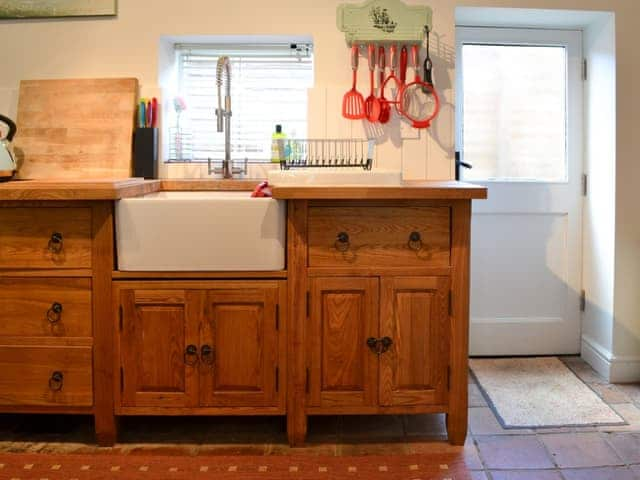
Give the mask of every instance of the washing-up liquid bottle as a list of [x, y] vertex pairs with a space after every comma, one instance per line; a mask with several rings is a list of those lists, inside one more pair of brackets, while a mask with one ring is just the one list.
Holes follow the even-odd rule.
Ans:
[[271, 158], [271, 162], [278, 163], [285, 160], [285, 143], [286, 135], [282, 131], [282, 126], [278, 124], [275, 127], [275, 131], [272, 135]]

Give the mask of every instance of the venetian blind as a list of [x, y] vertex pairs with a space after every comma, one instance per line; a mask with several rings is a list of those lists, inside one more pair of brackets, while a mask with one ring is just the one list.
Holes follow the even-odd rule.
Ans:
[[[277, 124], [281, 124], [288, 137], [305, 137], [307, 130], [307, 91], [313, 84], [313, 72], [311, 44], [292, 44], [252, 45], [176, 45], [177, 54], [179, 95], [184, 99], [187, 108], [180, 116], [180, 129], [188, 135], [190, 161], [220, 160], [224, 155], [224, 133], [217, 132], [215, 110], [218, 104], [216, 78], [216, 64], [220, 56], [230, 56], [231, 72], [231, 136], [232, 158], [239, 160], [247, 158], [251, 161], [269, 161], [271, 154], [271, 136]], [[184, 161], [186, 158], [175, 158], [171, 161]], [[223, 83], [222, 94], [226, 91]]]

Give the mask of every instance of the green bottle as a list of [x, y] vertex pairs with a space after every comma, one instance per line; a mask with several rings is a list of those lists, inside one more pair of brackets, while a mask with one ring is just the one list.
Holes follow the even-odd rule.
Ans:
[[279, 163], [285, 160], [285, 143], [286, 135], [282, 131], [282, 126], [278, 124], [275, 127], [275, 131], [272, 135], [271, 156], [271, 161], [274, 163]]

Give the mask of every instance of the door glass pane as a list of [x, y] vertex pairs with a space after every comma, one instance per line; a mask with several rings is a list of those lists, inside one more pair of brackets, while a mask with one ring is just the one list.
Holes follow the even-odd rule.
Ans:
[[484, 45], [465, 44], [462, 49], [464, 99], [463, 104], [463, 143], [464, 161], [473, 164], [473, 170], [464, 170], [464, 179], [469, 180], [530, 181], [567, 181], [566, 108], [567, 61], [565, 48], [556, 46]]

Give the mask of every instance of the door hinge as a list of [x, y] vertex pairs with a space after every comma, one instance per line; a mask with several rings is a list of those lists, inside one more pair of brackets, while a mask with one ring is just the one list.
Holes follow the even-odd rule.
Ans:
[[279, 392], [279, 367], [276, 366], [275, 371], [275, 391], [278, 392]]
[[583, 59], [582, 77], [583, 81], [587, 81], [588, 77], [588, 62], [586, 58]]
[[452, 297], [452, 293], [453, 292], [449, 291], [448, 300], [448, 312], [450, 316], [453, 314], [453, 306]]
[[124, 389], [124, 376], [123, 367], [120, 367], [120, 392], [123, 393]]
[[275, 309], [275, 315], [276, 319], [275, 324], [276, 331], [279, 331], [280, 319], [280, 311], [279, 304], [276, 304]]
[[307, 395], [310, 391], [310, 379], [309, 368], [306, 368], [305, 388], [305, 393], [307, 393]]
[[447, 368], [447, 391], [449, 391], [451, 386], [451, 368], [449, 365]]
[[308, 290], [306, 293], [306, 315], [308, 319], [310, 316], [310, 293]]
[[580, 300], [580, 311], [583, 312], [586, 310], [586, 293], [584, 289], [582, 291], [581, 289]]
[[582, 195], [586, 197], [588, 193], [588, 176], [587, 174], [583, 174], [582, 177]]
[[119, 307], [119, 330], [122, 331], [123, 329], [123, 308], [121, 304]]

